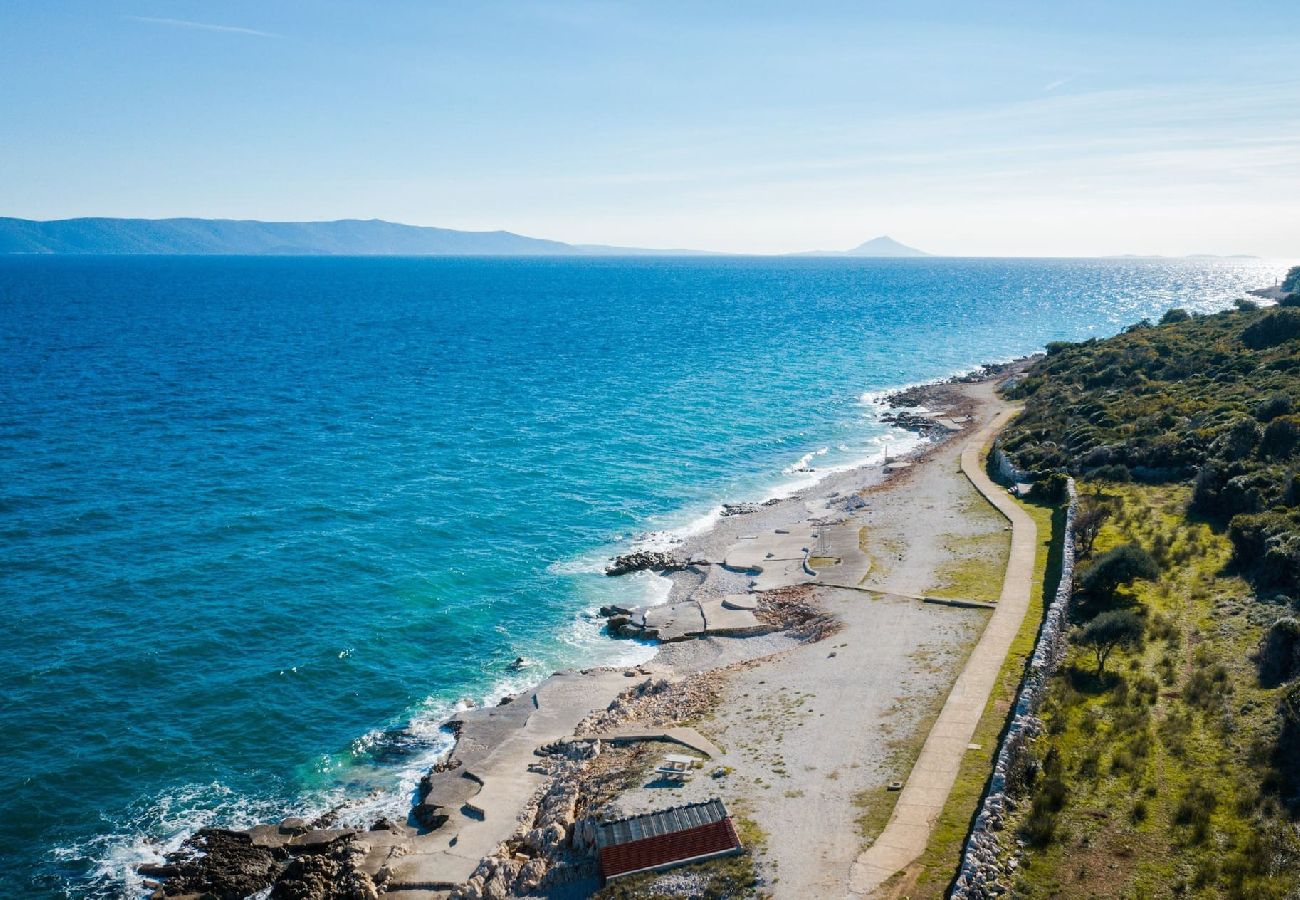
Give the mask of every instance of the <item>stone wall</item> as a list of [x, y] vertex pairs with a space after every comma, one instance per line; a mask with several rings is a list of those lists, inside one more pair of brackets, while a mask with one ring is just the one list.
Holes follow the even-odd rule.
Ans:
[[962, 900], [979, 900], [1008, 893], [1011, 877], [1019, 862], [1014, 836], [1004, 835], [1002, 831], [1007, 810], [1008, 779], [1023, 771], [1029, 744], [1039, 732], [1042, 724], [1036, 715], [1042, 700], [1048, 677], [1065, 655], [1066, 614], [1073, 588], [1075, 552], [1072, 530], [1078, 503], [1076, 487], [1071, 478], [1068, 483], [1068, 503], [1063, 540], [1061, 577], [1055, 595], [1047, 608], [1028, 669], [1022, 682], [1006, 733], [999, 748], [989, 786], [964, 848], [959, 872], [950, 896]]
[[1034, 480], [1029, 474], [1017, 468], [1012, 462], [1008, 454], [995, 442], [989, 454], [989, 473], [992, 478], [999, 483], [1009, 487], [1022, 483], [1027, 483]]

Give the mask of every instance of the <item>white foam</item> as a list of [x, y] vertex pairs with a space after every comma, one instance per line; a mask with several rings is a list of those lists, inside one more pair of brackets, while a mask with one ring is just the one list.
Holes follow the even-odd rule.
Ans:
[[[158, 799], [155, 834], [106, 835], [89, 842], [95, 846], [57, 849], [61, 859], [92, 859], [96, 885], [113, 887], [119, 894], [140, 896], [145, 892], [135, 867], [143, 863], [160, 861], [198, 829], [215, 824], [238, 828], [295, 814], [311, 819], [333, 809], [340, 824], [363, 827], [382, 816], [405, 820], [421, 777], [454, 747], [454, 737], [445, 727], [449, 720], [468, 705], [430, 696], [412, 714], [403, 729], [426, 745], [422, 750], [380, 770], [358, 766], [358, 775], [367, 772], [377, 784], [365, 797], [348, 797], [344, 785], [314, 794], [290, 810], [278, 799], [249, 800], [219, 785], [202, 786]], [[783, 478], [758, 491], [763, 501], [786, 498], [812, 487], [833, 474], [882, 463], [887, 449], [892, 457], [906, 453], [926, 442], [922, 437], [898, 428], [865, 438], [864, 454], [799, 474], [815, 459], [830, 454], [827, 445], [803, 453], [796, 464], [782, 468]], [[558, 636], [561, 658], [547, 660], [558, 668], [599, 665], [632, 666], [652, 659], [657, 649], [653, 642], [608, 639], [594, 607], [589, 609]], [[681, 511], [682, 524], [637, 535], [630, 543], [635, 549], [668, 549], [713, 527], [722, 517], [722, 501]], [[668, 602], [672, 580], [651, 572], [637, 572], [619, 579], [619, 590], [636, 596], [625, 601], [632, 605], [656, 605]], [[502, 698], [535, 688], [552, 668], [544, 664], [529, 672], [499, 678], [481, 698], [482, 705], [496, 705]], [[602, 575], [613, 548], [607, 546], [547, 566], [552, 575]], [[376, 729], [354, 740], [351, 755], [363, 757], [387, 732]], [[859, 401], [866, 406], [881, 407], [887, 395], [933, 381], [862, 394]], [[199, 795], [204, 791], [222, 794], [221, 802], [204, 801]], [[335, 775], [344, 776], [349, 766], [326, 763], [326, 768], [339, 768]], [[835, 447], [841, 453], [852, 452], [848, 443]], [[341, 659], [351, 654], [350, 649], [338, 653]]]
[[292, 814], [312, 816], [325, 810], [313, 811], [310, 806], [288, 807], [282, 800], [267, 798], [256, 800], [237, 793], [219, 782], [207, 784], [192, 784], [160, 796], [138, 816], [139, 824], [134, 831], [109, 831], [72, 846], [54, 848], [49, 852], [56, 860], [67, 862], [83, 861], [89, 864], [88, 887], [91, 893], [109, 892], [121, 897], [142, 897], [148, 895], [137, 869], [141, 864], [162, 862], [165, 856], [176, 851], [188, 837], [202, 828], [214, 826], [241, 828]]

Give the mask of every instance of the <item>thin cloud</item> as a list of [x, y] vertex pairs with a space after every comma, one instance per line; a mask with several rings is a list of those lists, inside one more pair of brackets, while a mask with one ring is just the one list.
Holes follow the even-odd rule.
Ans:
[[1067, 83], [1071, 79], [1065, 78], [1050, 82], [1042, 88], [1043, 92], [1049, 92], [1053, 91]]
[[127, 16], [126, 18], [140, 23], [219, 32], [241, 34], [262, 37], [279, 37], [279, 35], [264, 31], [243, 27], [168, 18], [137, 16]]

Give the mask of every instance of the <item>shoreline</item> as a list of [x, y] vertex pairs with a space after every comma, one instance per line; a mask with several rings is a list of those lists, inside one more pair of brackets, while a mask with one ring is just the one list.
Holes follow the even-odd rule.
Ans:
[[[486, 853], [509, 835], [509, 826], [528, 807], [530, 797], [545, 788], [545, 776], [515, 778], [516, 770], [527, 769], [535, 747], [570, 735], [579, 721], [610, 706], [627, 687], [665, 678], [677, 682], [698, 675], [776, 658], [805, 642], [778, 629], [763, 635], [656, 644], [652, 658], [638, 665], [558, 672], [496, 705], [456, 712], [446, 724], [458, 732], [454, 745], [423, 781], [425, 796], [412, 808], [409, 823], [369, 822], [361, 829], [330, 828], [349, 804], [336, 808], [310, 824], [290, 819], [289, 826], [261, 826], [243, 833], [275, 853], [308, 843], [317, 846], [356, 844], [362, 835], [369, 844], [361, 870], [373, 881], [388, 882], [390, 893], [416, 897], [424, 884], [445, 890], [468, 877]], [[901, 468], [887, 476], [879, 458], [828, 473], [786, 497], [735, 505], [744, 510], [729, 514], [724, 510], [702, 531], [681, 537], [671, 546], [686, 559], [723, 558], [726, 549], [749, 532], [777, 532], [813, 519], [842, 515], [850, 501], [889, 483], [901, 486], [918, 471]], [[489, 825], [460, 824], [454, 855], [444, 847], [427, 851], [423, 871], [464, 872], [464, 878], [411, 879], [375, 863], [377, 855], [414, 840], [427, 844], [445, 829], [452, 812], [439, 822], [440, 810], [454, 812], [457, 802], [482, 812], [475, 798], [495, 812]], [[668, 603], [748, 592], [750, 577], [714, 563], [669, 573]], [[918, 408], [921, 400], [937, 396], [954, 386], [991, 383], [1016, 367], [1016, 363], [982, 367], [922, 385], [913, 385], [882, 395], [879, 404], [889, 409]], [[939, 428], [917, 439], [908, 452], [890, 460], [922, 467], [944, 447], [951, 447], [961, 430]], [[163, 879], [168, 891], [177, 884], [175, 864], [141, 867], [144, 876]], [[478, 780], [477, 791], [463, 783]], [[411, 885], [407, 891], [392, 890], [402, 884]], [[506, 788], [490, 787], [499, 782], [510, 782]], [[414, 832], [438, 825], [423, 835]], [[145, 889], [161, 889], [146, 881]]]

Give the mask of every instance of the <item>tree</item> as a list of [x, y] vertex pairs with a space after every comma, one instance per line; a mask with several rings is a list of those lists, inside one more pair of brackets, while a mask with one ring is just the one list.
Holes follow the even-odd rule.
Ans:
[[1078, 644], [1091, 648], [1096, 656], [1098, 678], [1103, 675], [1106, 662], [1110, 654], [1118, 647], [1132, 648], [1138, 645], [1143, 637], [1145, 624], [1143, 619], [1131, 610], [1112, 610], [1099, 615], [1084, 626], [1077, 640]]
[[1139, 579], [1152, 580], [1159, 576], [1159, 566], [1148, 552], [1136, 544], [1127, 544], [1112, 549], [1098, 557], [1080, 578], [1080, 588], [1087, 594], [1099, 600], [1111, 600], [1119, 588]]
[[1095, 541], [1106, 520], [1111, 516], [1111, 508], [1090, 500], [1080, 504], [1073, 523], [1073, 533], [1076, 549], [1080, 557], [1091, 556]]
[[1165, 312], [1160, 321], [1160, 325], [1174, 324], [1187, 321], [1191, 319], [1191, 315], [1187, 310], [1180, 308], [1171, 308]]

